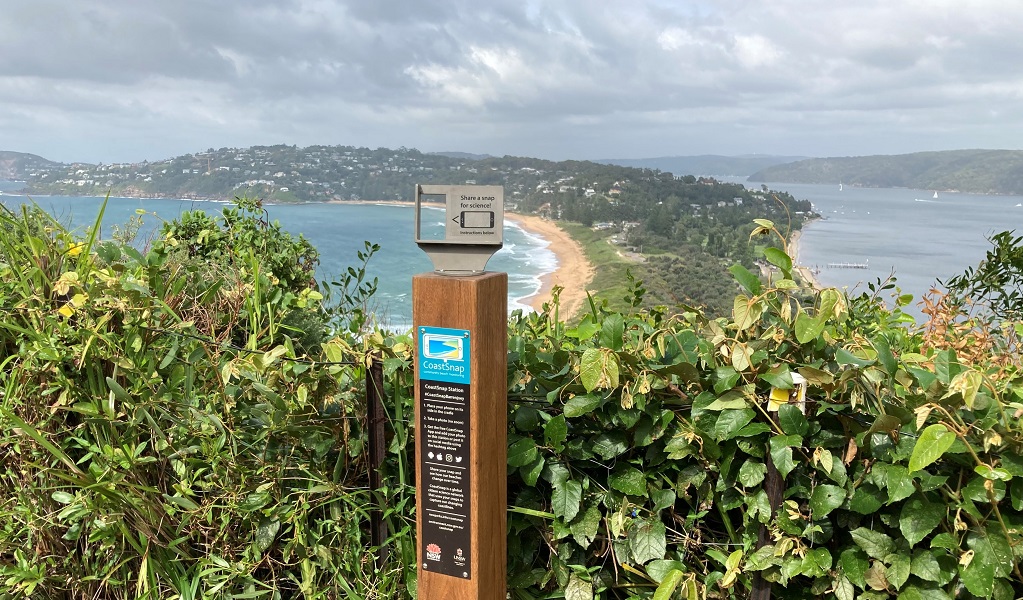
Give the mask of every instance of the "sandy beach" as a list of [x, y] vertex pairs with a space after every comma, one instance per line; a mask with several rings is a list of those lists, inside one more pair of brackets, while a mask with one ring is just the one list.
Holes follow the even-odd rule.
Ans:
[[[552, 300], [551, 291], [555, 285], [561, 286], [559, 318], [566, 319], [572, 317], [581, 309], [586, 300], [587, 287], [594, 275], [593, 265], [588, 261], [580, 244], [573, 239], [554, 222], [534, 215], [527, 215], [505, 212], [506, 220], [514, 222], [529, 232], [538, 235], [549, 242], [548, 248], [555, 255], [558, 265], [556, 270], [541, 277], [541, 287], [537, 293], [521, 300], [539, 312], [544, 304]], [[359, 201], [332, 201], [330, 203], [357, 204], [414, 205], [415, 202], [391, 200], [361, 200]]]
[[576, 314], [586, 302], [586, 287], [593, 278], [594, 268], [585, 256], [582, 247], [553, 221], [543, 219], [537, 216], [506, 213], [506, 219], [517, 223], [524, 229], [540, 236], [550, 242], [549, 249], [555, 254], [558, 264], [557, 270], [541, 277], [541, 287], [538, 293], [523, 300], [538, 311], [542, 310], [542, 305], [551, 300], [551, 290], [555, 285], [562, 286], [559, 317], [566, 319]]
[[[788, 244], [788, 250], [793, 261], [794, 269], [798, 274], [802, 280], [816, 290], [824, 289], [812, 269], [800, 263], [800, 241], [803, 230], [797, 230], [791, 234]], [[805, 228], [809, 223], [804, 223]]]

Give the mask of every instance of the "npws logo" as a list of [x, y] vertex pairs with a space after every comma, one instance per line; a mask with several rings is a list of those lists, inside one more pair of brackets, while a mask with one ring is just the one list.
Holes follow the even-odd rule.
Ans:
[[436, 561], [441, 561], [441, 548], [436, 544], [432, 543], [426, 546], [426, 556], [427, 560]]

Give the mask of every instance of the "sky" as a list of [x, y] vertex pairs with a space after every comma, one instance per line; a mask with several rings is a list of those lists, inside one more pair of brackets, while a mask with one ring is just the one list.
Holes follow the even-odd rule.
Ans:
[[276, 144], [365, 146], [571, 159], [632, 158], [710, 154], [734, 155], [847, 156], [972, 148], [1023, 148], [1023, 3], [1016, 0], [550, 0], [3, 0], [0, 10], [0, 149], [32, 153], [57, 161], [108, 162], [154, 160], [213, 148]]

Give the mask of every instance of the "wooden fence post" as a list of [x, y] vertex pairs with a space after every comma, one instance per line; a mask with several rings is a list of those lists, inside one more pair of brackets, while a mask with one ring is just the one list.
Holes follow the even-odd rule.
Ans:
[[371, 545], [377, 549], [375, 561], [378, 569], [382, 568], [388, 557], [388, 548], [386, 544], [388, 537], [388, 526], [382, 515], [387, 506], [386, 495], [379, 492], [382, 485], [382, 477], [381, 472], [386, 452], [386, 428], [387, 418], [383, 403], [383, 372], [382, 363], [376, 354], [369, 356], [366, 375], [367, 419], [369, 446], [369, 485], [376, 499], [376, 507], [371, 512]]

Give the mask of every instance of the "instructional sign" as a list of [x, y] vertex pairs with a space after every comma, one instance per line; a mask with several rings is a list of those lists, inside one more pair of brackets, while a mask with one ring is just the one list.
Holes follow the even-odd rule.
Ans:
[[471, 553], [470, 392], [471, 339], [467, 330], [427, 327], [418, 327], [419, 408], [420, 412], [419, 457], [420, 488], [422, 507], [422, 529], [419, 541], [421, 566], [425, 570], [465, 579], [472, 577]]
[[499, 186], [452, 186], [447, 194], [446, 213], [447, 217], [446, 224], [445, 239], [451, 241], [455, 240], [469, 243], [488, 244], [501, 243], [503, 230], [503, 188]]

